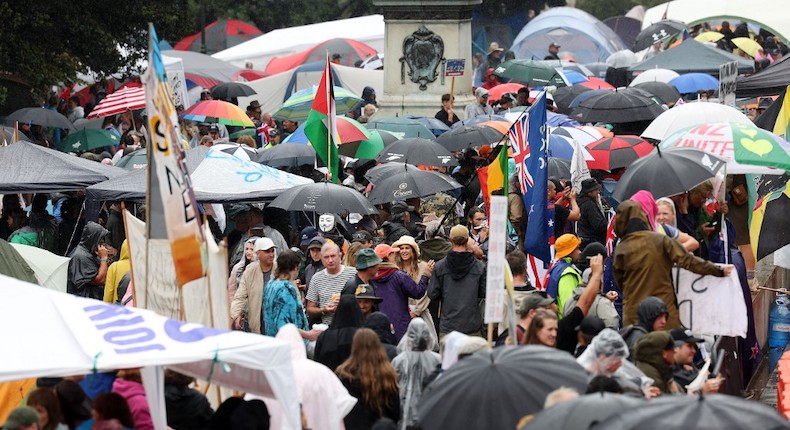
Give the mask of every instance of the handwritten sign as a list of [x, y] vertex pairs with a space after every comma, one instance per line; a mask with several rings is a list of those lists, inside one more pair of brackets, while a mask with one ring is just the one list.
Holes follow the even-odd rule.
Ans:
[[492, 196], [490, 204], [489, 225], [489, 240], [486, 287], [485, 323], [501, 322], [503, 318], [504, 303], [505, 267], [506, 261], [505, 257], [507, 236], [506, 235], [506, 222], [508, 201], [506, 196]]
[[736, 80], [738, 72], [737, 65], [737, 61], [731, 61], [733, 62], [726, 63], [720, 66], [719, 73], [719, 102], [728, 106], [735, 107], [736, 91]]
[[448, 59], [446, 64], [445, 75], [446, 77], [450, 77], [463, 76], [465, 68], [465, 59]]
[[700, 335], [714, 335], [746, 337], [748, 324], [747, 317], [747, 311], [739, 279], [735, 270], [728, 277], [702, 276], [680, 268], [673, 268], [673, 280], [681, 323], [695, 334]]

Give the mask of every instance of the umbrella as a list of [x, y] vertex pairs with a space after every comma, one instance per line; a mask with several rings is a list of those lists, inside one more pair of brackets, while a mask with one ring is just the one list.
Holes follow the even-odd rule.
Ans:
[[379, 129], [388, 131], [400, 138], [414, 138], [418, 137], [433, 140], [435, 139], [433, 132], [419, 121], [413, 119], [402, 117], [385, 117], [383, 118], [377, 118], [372, 120], [367, 123], [367, 128], [372, 130]]
[[675, 87], [682, 94], [696, 93], [700, 91], [717, 90], [719, 87], [719, 81], [710, 75], [703, 73], [686, 73], [669, 81], [669, 84]]
[[88, 118], [81, 118], [76, 120], [73, 124], [74, 128], [77, 130], [87, 129], [91, 129], [98, 130], [103, 128], [104, 118], [86, 119]]
[[[146, 147], [123, 156], [114, 166], [126, 170], [133, 170], [144, 169], [147, 165], [148, 160]], [[185, 152], [185, 159], [188, 171], [191, 174], [204, 159], [209, 151], [210, 148], [202, 145]]]
[[298, 186], [284, 191], [270, 203], [270, 206], [290, 211], [298, 211], [341, 214], [347, 212], [373, 215], [378, 214], [378, 210], [360, 193], [352, 188], [330, 183], [322, 182]]
[[386, 177], [376, 182], [368, 197], [371, 203], [376, 204], [380, 204], [417, 197], [425, 197], [439, 192], [452, 190], [460, 188], [462, 186], [449, 176], [437, 172], [418, 170], [420, 171], [406, 171]]
[[[273, 113], [273, 117], [280, 120], [290, 120], [296, 122], [300, 122], [306, 120], [312, 108], [313, 101], [316, 96], [317, 86], [312, 87], [296, 92], [289, 97], [278, 110]], [[354, 110], [363, 100], [343, 87], [333, 86], [333, 90], [335, 102], [335, 111], [338, 113], [344, 113]]]
[[691, 147], [719, 157], [727, 161], [727, 174], [779, 174], [784, 173], [771, 168], [790, 170], [790, 144], [780, 137], [772, 133], [750, 124], [721, 122], [696, 125], [679, 131], [661, 141], [661, 149]]
[[15, 121], [21, 123], [28, 123], [48, 127], [63, 128], [71, 131], [75, 130], [72, 123], [63, 115], [54, 110], [38, 107], [22, 108], [11, 113], [6, 119], [6, 123], [11, 124]]
[[384, 149], [385, 145], [384, 140], [381, 133], [375, 133], [370, 131], [365, 128], [361, 124], [357, 123], [360, 128], [371, 137], [364, 140], [358, 140], [345, 142], [338, 146], [338, 153], [344, 156], [361, 159], [373, 159]]
[[641, 73], [634, 78], [629, 85], [630, 87], [646, 82], [652, 82], [654, 81], [667, 83], [680, 75], [676, 72], [666, 69], [650, 69]]
[[477, 115], [477, 116], [470, 118], [465, 119], [457, 122], [452, 125], [451, 129], [459, 128], [465, 126], [476, 126], [482, 123], [490, 121], [499, 121], [510, 122], [502, 115]]
[[605, 137], [598, 128], [590, 127], [581, 128], [579, 127], [570, 127], [564, 126], [562, 127], [557, 127], [550, 130], [550, 134], [556, 134], [574, 139], [584, 146], [585, 146], [595, 141]]
[[437, 167], [458, 165], [457, 161], [447, 149], [437, 142], [419, 138], [409, 138], [397, 141], [386, 147], [378, 156], [376, 160], [383, 163], [387, 162], [406, 163], [416, 165], [433, 166]]
[[639, 408], [645, 403], [643, 399], [624, 395], [600, 392], [581, 396], [575, 399], [563, 402], [538, 412], [528, 424], [518, 430], [590, 430], [598, 423], [610, 417], [628, 410]]
[[205, 52], [210, 55], [224, 50], [256, 37], [262, 33], [258, 28], [251, 24], [241, 21], [235, 20], [221, 19], [208, 24], [203, 30], [185, 37], [175, 44], [174, 49], [184, 51], [190, 51], [201, 52], [202, 37], [205, 33]]
[[409, 172], [414, 171], [422, 171], [417, 167], [411, 164], [391, 163], [386, 163], [370, 168], [364, 176], [371, 182], [375, 184], [380, 180], [385, 178], [405, 171]]
[[606, 61], [606, 66], [614, 68], [626, 68], [632, 66], [638, 62], [638, 56], [632, 51], [627, 49], [625, 50], [617, 51], [608, 57]]
[[62, 139], [56, 148], [64, 152], [84, 152], [89, 150], [111, 146], [114, 147], [120, 143], [120, 137], [114, 131], [89, 129], [83, 129], [72, 133]]
[[254, 89], [247, 85], [239, 82], [225, 82], [213, 87], [211, 90], [212, 97], [216, 99], [228, 101], [235, 98], [247, 96], [256, 95], [257, 93]]
[[[569, 114], [577, 107], [583, 102], [589, 99], [599, 95], [606, 94], [612, 91], [607, 89], [591, 89], [585, 86], [580, 86], [583, 88], [587, 88], [589, 91], [584, 92], [578, 95], [572, 100], [568, 106], [569, 111], [568, 114]], [[574, 87], [580, 87], [578, 85]]]
[[669, 105], [676, 103], [681, 97], [681, 96], [677, 89], [673, 86], [663, 82], [654, 81], [650, 82], [645, 82], [629, 88], [637, 88], [652, 94], [659, 99], [663, 103]]
[[[376, 55], [376, 50], [362, 42], [353, 39], [345, 38], [333, 38], [314, 44], [306, 41], [302, 42], [306, 45], [312, 45], [306, 50], [282, 57], [275, 57], [268, 61], [264, 72], [267, 77], [295, 69], [301, 66], [315, 62], [321, 62], [321, 67], [326, 60], [327, 53], [340, 55], [339, 64], [348, 67], [356, 67], [357, 62]], [[375, 62], [369, 66], [375, 66]], [[378, 67], [371, 67], [374, 69]], [[383, 62], [383, 56], [381, 60]]]
[[574, 86], [561, 87], [556, 90], [553, 95], [555, 104], [559, 113], [568, 114], [573, 110], [570, 107], [571, 102], [578, 96], [586, 92], [591, 91], [591, 89], [585, 86], [577, 85], [572, 85]]
[[[573, 159], [574, 153], [574, 146], [571, 138], [558, 134], [548, 134], [548, 156], [550, 157], [567, 160]], [[589, 161], [593, 160], [593, 156], [582, 146], [583, 155], [585, 160]]]
[[39, 284], [44, 287], [53, 290], [65, 293], [66, 289], [69, 262], [70, 258], [61, 256], [37, 247], [18, 244], [10, 244], [19, 254], [25, 261], [30, 268], [34, 271]]
[[570, 160], [564, 160], [550, 157], [548, 160], [548, 176], [553, 177], [559, 179], [571, 179], [570, 164]]
[[750, 56], [755, 57], [759, 49], [763, 49], [761, 45], [755, 41], [747, 37], [737, 37], [731, 39], [731, 42], [737, 47]]
[[714, 177], [719, 170], [725, 165], [725, 161], [719, 158], [698, 150], [687, 148], [678, 148], [676, 149], [655, 151], [631, 164], [621, 178], [613, 194], [614, 198], [619, 201], [624, 201], [640, 190], [646, 190], [651, 192], [655, 198], [666, 197], [685, 192], [693, 188], [701, 183]]
[[596, 77], [590, 77], [587, 81], [581, 82], [577, 84], [594, 90], [596, 89], [615, 90], [615, 87], [610, 84], [604, 80]]
[[232, 141], [235, 141], [242, 136], [249, 136], [255, 138], [257, 138], [258, 134], [256, 129], [254, 128], [245, 128], [240, 130], [239, 130], [230, 134], [228, 138]]
[[384, 130], [378, 129], [376, 130], [369, 130], [372, 136], [378, 135], [381, 139], [385, 146], [386, 146], [398, 140], [400, 138], [391, 132]]
[[722, 33], [714, 31], [708, 31], [699, 34], [693, 38], [701, 43], [710, 42], [717, 42], [725, 37]]
[[302, 165], [313, 165], [316, 160], [316, 153], [311, 145], [287, 143], [281, 143], [270, 148], [259, 150], [257, 160], [259, 163], [267, 165], [271, 167], [298, 167]]
[[552, 67], [534, 60], [509, 60], [496, 67], [494, 71], [495, 75], [512, 81], [522, 83], [531, 87], [543, 87], [553, 85], [559, 87], [567, 85], [560, 74]]
[[375, 70], [381, 68], [383, 68], [384, 64], [384, 53], [377, 53], [365, 59], [359, 67], [366, 70]]
[[437, 137], [451, 128], [445, 123], [433, 117], [409, 115], [405, 117], [411, 119], [418, 121], [431, 131]]
[[243, 110], [234, 104], [220, 100], [206, 100], [196, 104], [180, 114], [182, 118], [197, 122], [201, 122], [218, 123], [226, 125], [246, 127], [254, 127], [253, 123]]
[[626, 90], [611, 92], [590, 98], [579, 104], [570, 115], [573, 118], [585, 122], [624, 123], [637, 121], [652, 120], [664, 112], [663, 108], [653, 100], [640, 94]]
[[790, 182], [785, 182], [783, 186], [759, 198], [752, 213], [751, 221], [749, 230], [752, 246], [755, 254], [759, 260], [790, 243], [790, 229], [787, 225], [787, 214], [790, 209]]
[[566, 387], [582, 392], [587, 386], [587, 374], [571, 355], [557, 349], [531, 345], [521, 347], [507, 346], [479, 353], [465, 358], [445, 371], [442, 376], [428, 386], [418, 407], [419, 424], [422, 429], [514, 429], [521, 418], [542, 410], [546, 395], [557, 388]]
[[636, 160], [652, 152], [655, 147], [654, 145], [637, 136], [624, 135], [620, 136], [614, 136], [601, 139], [586, 145], [586, 148], [595, 160], [587, 162], [588, 168], [611, 171], [618, 168], [627, 167]]
[[[0, 125], [0, 146], [2, 146], [4, 141], [7, 145], [13, 143], [16, 141], [30, 141], [30, 138], [20, 131], [16, 130], [12, 127], [4, 126]], [[14, 139], [16, 134], [16, 140]]]
[[[336, 125], [341, 142], [351, 142], [365, 140], [370, 137], [370, 132], [363, 126], [356, 121], [350, 118], [341, 116], [336, 116]], [[303, 123], [281, 143], [293, 143], [308, 144], [309, 142], [307, 137], [304, 132], [305, 123]]]
[[520, 89], [526, 87], [519, 83], [512, 82], [510, 83], [506, 83], [500, 84], [495, 86], [489, 90], [489, 101], [495, 101], [500, 100], [504, 94], [509, 93], [516, 94]]
[[218, 143], [211, 146], [211, 149], [235, 156], [244, 160], [253, 160], [257, 158], [258, 154], [255, 149], [245, 144], [229, 143]]
[[471, 148], [479, 147], [485, 145], [489, 145], [498, 142], [503, 139], [503, 134], [493, 128], [482, 126], [463, 126], [458, 128], [454, 128], [447, 132], [437, 138], [437, 142], [452, 152], [456, 152]]
[[635, 52], [641, 51], [651, 47], [654, 43], [659, 42], [666, 44], [666, 42], [673, 40], [682, 33], [687, 30], [686, 24], [682, 22], [673, 20], [664, 20], [655, 23], [645, 28], [637, 35], [633, 50]]
[[651, 122], [641, 135], [641, 137], [657, 140], [663, 140], [673, 133], [680, 130], [694, 125], [701, 124], [719, 122], [735, 122], [749, 125], [753, 123], [743, 113], [736, 109], [728, 106], [716, 103], [685, 103], [687, 104], [677, 105], [661, 114]]
[[145, 93], [144, 87], [131, 86], [127, 86], [106, 96], [94, 107], [88, 116], [89, 119], [111, 116], [130, 110], [140, 110], [146, 108]]
[[623, 408], [620, 412], [599, 423], [596, 428], [615, 430], [637, 429], [642, 430], [649, 430], [685, 428], [700, 430], [732, 430], [749, 428], [771, 430], [790, 429], [790, 423], [774, 409], [759, 402], [747, 400], [737, 396], [718, 394], [707, 394], [693, 397], [683, 396], [664, 396], [645, 402], [635, 408]]
[[588, 82], [588, 77], [574, 70], [561, 69], [557, 71], [559, 71], [567, 82], [571, 85], [579, 84], [581, 83]]

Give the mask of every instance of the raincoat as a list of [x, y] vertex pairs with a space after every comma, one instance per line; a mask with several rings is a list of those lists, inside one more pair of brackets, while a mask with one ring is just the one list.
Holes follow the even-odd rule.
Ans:
[[606, 328], [593, 338], [590, 344], [578, 358], [577, 362], [592, 376], [602, 375], [614, 378], [625, 392], [642, 393], [643, 386], [649, 385], [654, 381], [649, 378], [635, 365], [626, 359], [629, 357], [629, 350], [623, 338], [615, 331], [610, 328]]
[[120, 259], [109, 266], [105, 280], [103, 301], [109, 303], [118, 303], [118, 287], [121, 280], [131, 269], [130, 255], [129, 246], [127, 240], [124, 240], [120, 249]]
[[636, 346], [635, 357], [637, 367], [644, 372], [646, 376], [650, 377], [654, 380], [653, 385], [658, 388], [664, 393], [671, 394], [670, 387], [673, 376], [671, 367], [663, 360], [663, 352], [666, 345], [672, 341], [671, 337], [668, 332], [662, 331], [650, 333], [641, 338]]
[[88, 222], [84, 227], [79, 244], [71, 253], [68, 269], [67, 292], [78, 296], [102, 300], [104, 296], [104, 285], [94, 285], [91, 283], [99, 272], [100, 264], [100, 260], [96, 253], [99, 246], [102, 242], [108, 231], [100, 225], [94, 222]]
[[421, 318], [414, 318], [409, 324], [405, 335], [399, 343], [399, 350], [403, 351], [393, 360], [392, 364], [399, 376], [401, 414], [400, 429], [405, 429], [410, 426], [417, 426], [417, 407], [421, 399], [425, 381], [433, 372], [439, 364], [441, 360], [440, 356], [432, 350], [436, 342], [427, 324]]

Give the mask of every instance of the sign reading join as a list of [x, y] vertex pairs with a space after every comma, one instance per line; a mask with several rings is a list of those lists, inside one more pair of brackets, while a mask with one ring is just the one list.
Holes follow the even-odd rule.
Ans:
[[738, 72], [737, 65], [737, 61], [721, 64], [719, 72], [719, 97], [720, 103], [733, 107], [735, 107], [735, 102], [736, 80]]
[[450, 77], [463, 76], [465, 67], [465, 59], [448, 59], [446, 64], [445, 75], [446, 77]]

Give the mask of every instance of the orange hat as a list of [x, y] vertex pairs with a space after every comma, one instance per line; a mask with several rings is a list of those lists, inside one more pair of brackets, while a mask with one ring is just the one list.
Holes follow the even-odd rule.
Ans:
[[387, 260], [386, 259], [388, 255], [394, 252], [398, 252], [398, 248], [391, 247], [390, 245], [384, 244], [379, 244], [374, 248], [374, 252], [375, 252], [377, 256], [383, 260]]
[[569, 255], [579, 247], [582, 241], [576, 236], [572, 234], [564, 234], [558, 238], [555, 242], [555, 258], [560, 259], [565, 257]]

